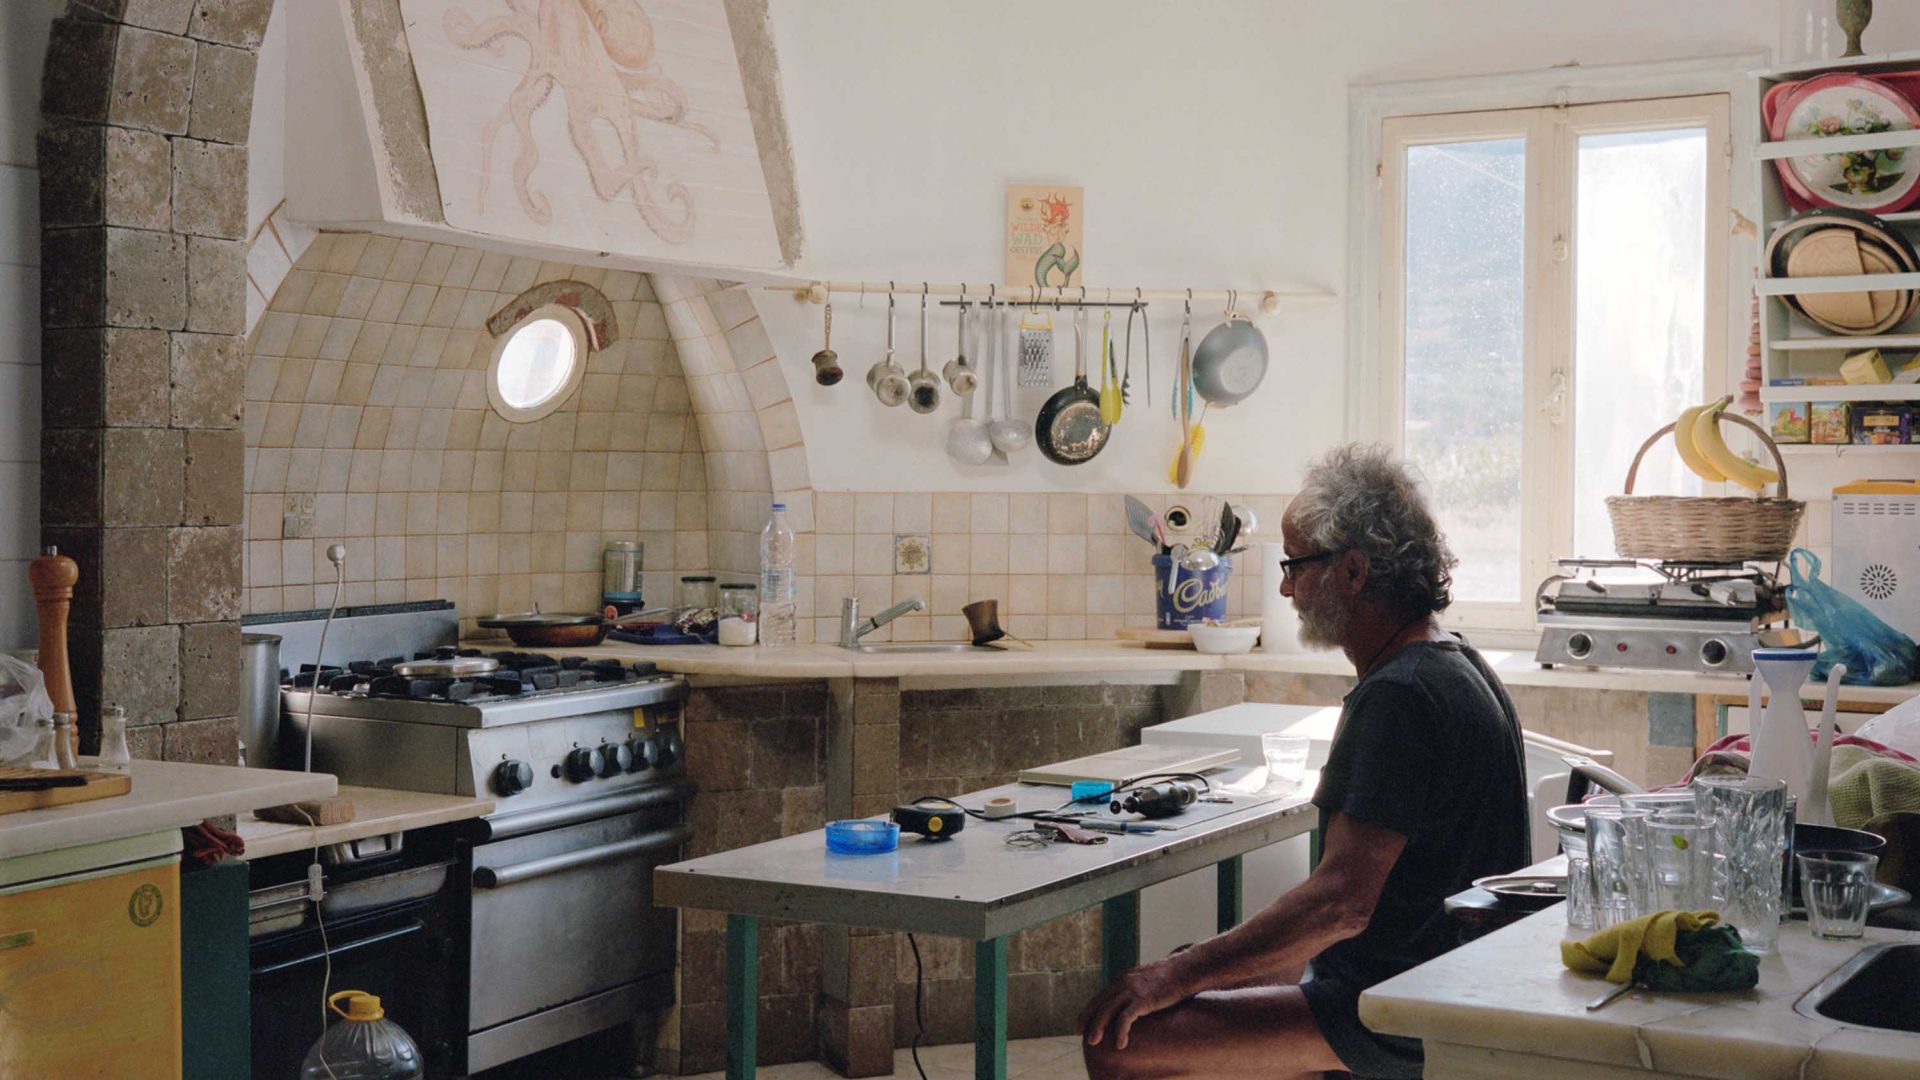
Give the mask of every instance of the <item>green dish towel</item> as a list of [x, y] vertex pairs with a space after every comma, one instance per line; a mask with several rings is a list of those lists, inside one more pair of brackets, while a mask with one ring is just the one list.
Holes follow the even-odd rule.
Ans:
[[1719, 924], [1717, 913], [1664, 910], [1601, 931], [1582, 941], [1561, 943], [1563, 963], [1572, 970], [1602, 975], [1614, 983], [1634, 982], [1654, 990], [1688, 992], [1739, 990], [1757, 986], [1759, 957], [1742, 946], [1735, 928]]

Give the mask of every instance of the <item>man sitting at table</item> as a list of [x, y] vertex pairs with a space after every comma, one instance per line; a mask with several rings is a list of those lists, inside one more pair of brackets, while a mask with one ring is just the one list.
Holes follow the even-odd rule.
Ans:
[[1424, 1058], [1418, 1040], [1371, 1033], [1357, 1017], [1361, 991], [1447, 951], [1456, 942], [1441, 903], [1479, 877], [1516, 870], [1530, 861], [1523, 750], [1516, 710], [1501, 683], [1474, 649], [1440, 627], [1436, 616], [1449, 605], [1453, 557], [1410, 473], [1381, 449], [1347, 445], [1313, 464], [1283, 517], [1282, 591], [1300, 614], [1303, 643], [1342, 649], [1358, 672], [1312, 801], [1323, 817], [1323, 855], [1308, 879], [1235, 929], [1124, 974], [1094, 998], [1081, 1017], [1086, 1067], [1093, 1078], [1208, 1076], [1308, 1076], [1342, 1069], [1364, 1077], [1420, 1077]]

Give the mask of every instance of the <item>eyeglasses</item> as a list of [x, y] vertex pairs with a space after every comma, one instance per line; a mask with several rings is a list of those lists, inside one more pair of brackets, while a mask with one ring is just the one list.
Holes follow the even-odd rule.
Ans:
[[1311, 554], [1282, 559], [1278, 564], [1282, 572], [1283, 578], [1290, 579], [1294, 576], [1297, 568], [1343, 554], [1343, 550], [1330, 550]]

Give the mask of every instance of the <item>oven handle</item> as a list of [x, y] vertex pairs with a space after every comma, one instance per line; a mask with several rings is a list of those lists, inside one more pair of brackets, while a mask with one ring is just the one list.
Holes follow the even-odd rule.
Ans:
[[354, 940], [342, 943], [291, 959], [251, 969], [249, 974], [256, 976], [272, 973], [316, 962], [331, 956], [336, 956], [366, 946], [389, 941], [423, 931], [427, 927], [423, 921], [415, 919], [402, 926]]
[[632, 793], [505, 814], [485, 819], [489, 840], [505, 839], [526, 834], [687, 800], [697, 791], [697, 784], [683, 777], [669, 782], [657, 784]]
[[668, 829], [617, 842], [502, 866], [476, 866], [472, 873], [472, 884], [477, 889], [496, 889], [575, 868], [609, 861], [651, 851], [677, 847], [691, 838], [691, 829], [685, 825], [677, 825]]

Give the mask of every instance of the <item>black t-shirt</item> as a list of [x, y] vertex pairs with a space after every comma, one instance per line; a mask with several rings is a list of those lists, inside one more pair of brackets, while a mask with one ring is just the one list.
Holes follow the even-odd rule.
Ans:
[[1406, 836], [1407, 844], [1390, 872], [1366, 930], [1327, 949], [1313, 960], [1315, 974], [1365, 988], [1444, 953], [1458, 942], [1443, 913], [1442, 902], [1483, 876], [1513, 872], [1531, 861], [1523, 747], [1515, 706], [1499, 681], [1474, 649], [1460, 641], [1424, 642], [1403, 647], [1350, 691], [1313, 803], [1326, 815], [1338, 811]]

